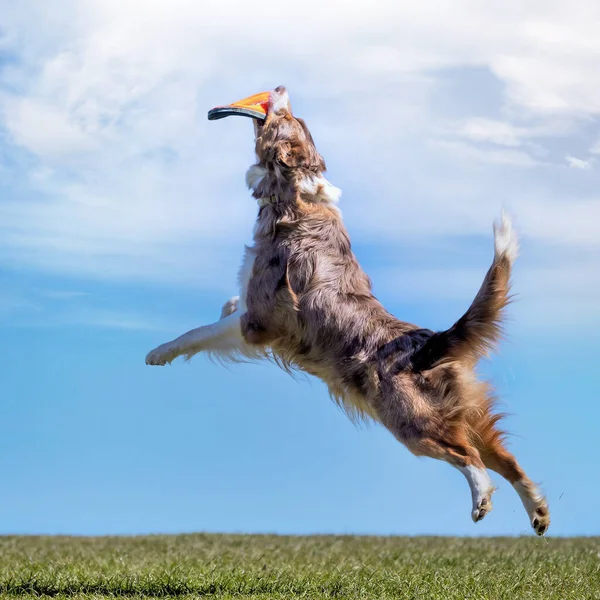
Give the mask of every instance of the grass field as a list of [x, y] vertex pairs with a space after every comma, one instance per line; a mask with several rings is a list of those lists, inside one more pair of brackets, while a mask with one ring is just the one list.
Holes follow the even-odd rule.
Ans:
[[183, 596], [225, 598], [243, 597], [271, 599], [288, 598], [359, 598], [472, 599], [531, 598], [564, 600], [574, 598], [600, 598], [600, 538], [547, 539], [525, 538], [518, 539], [498, 538], [465, 539], [461, 538], [302, 537], [210, 535], [194, 535], [123, 538], [0, 537], [0, 591], [2, 595], [98, 598], [107, 596], [150, 597]]

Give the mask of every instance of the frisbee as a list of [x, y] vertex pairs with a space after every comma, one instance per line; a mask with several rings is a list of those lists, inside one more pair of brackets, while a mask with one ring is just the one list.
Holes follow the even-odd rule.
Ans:
[[263, 92], [248, 97], [228, 105], [215, 107], [208, 111], [208, 120], [216, 120], [231, 116], [245, 116], [263, 121], [266, 119], [270, 96], [270, 92]]

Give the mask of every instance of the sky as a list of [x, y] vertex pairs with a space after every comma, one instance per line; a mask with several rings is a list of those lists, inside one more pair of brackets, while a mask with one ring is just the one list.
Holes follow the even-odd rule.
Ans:
[[551, 535], [600, 535], [600, 512], [588, 510], [600, 493], [598, 435], [600, 371], [594, 359], [600, 336], [600, 5], [594, 0], [579, 0], [576, 11], [566, 0], [439, 1], [373, 0], [369, 3], [305, 0], [299, 9], [283, 3], [258, 9], [241, 1], [76, 0], [0, 2], [0, 417], [4, 432], [0, 439], [0, 533], [123, 534], [205, 531], [239, 532], [471, 535], [531, 535], [527, 517], [511, 487], [497, 476], [493, 512], [474, 526], [468, 486], [460, 472], [438, 461], [414, 457], [380, 426], [356, 427], [332, 403], [322, 382], [305, 376], [295, 380], [269, 363], [219, 367], [202, 356], [164, 368], [146, 367], [143, 357], [156, 345], [218, 317], [223, 302], [234, 294], [243, 245], [249, 243], [257, 208], [244, 183], [245, 170], [254, 160], [251, 122], [242, 118], [207, 122], [207, 109], [283, 84], [288, 88], [295, 114], [304, 118], [327, 165], [329, 181], [343, 190], [340, 206], [357, 256], [373, 280], [376, 296], [398, 317], [435, 330], [448, 327], [468, 308], [493, 256], [492, 223], [503, 207], [511, 213], [522, 244], [514, 275], [515, 302], [508, 311], [506, 342], [479, 370], [494, 382], [508, 416], [510, 446], [529, 475], [546, 490], [552, 513]]

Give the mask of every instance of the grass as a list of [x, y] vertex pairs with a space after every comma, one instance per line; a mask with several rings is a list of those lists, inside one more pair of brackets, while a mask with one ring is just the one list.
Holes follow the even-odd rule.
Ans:
[[529, 538], [428, 538], [327, 536], [297, 537], [216, 535], [191, 535], [120, 538], [0, 537], [0, 592], [1, 596], [93, 598], [112, 596], [143, 597], [191, 597], [276, 599], [285, 598], [334, 598], [423, 599], [427, 600], [529, 598], [549, 600], [600, 598], [600, 538], [543, 539]]

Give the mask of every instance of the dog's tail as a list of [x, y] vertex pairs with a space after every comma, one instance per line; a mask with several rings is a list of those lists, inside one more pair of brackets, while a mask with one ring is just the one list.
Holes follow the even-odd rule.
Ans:
[[430, 368], [441, 361], [454, 360], [474, 364], [482, 357], [492, 350], [501, 337], [503, 312], [510, 300], [509, 294], [511, 270], [518, 253], [518, 241], [510, 220], [503, 212], [500, 223], [494, 223], [494, 240], [495, 250], [494, 259], [476, 296], [466, 313], [448, 330], [434, 334], [419, 351], [415, 361], [422, 368]]

